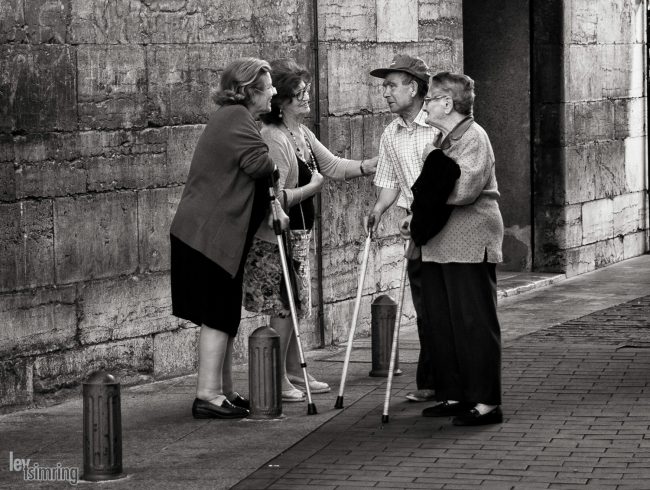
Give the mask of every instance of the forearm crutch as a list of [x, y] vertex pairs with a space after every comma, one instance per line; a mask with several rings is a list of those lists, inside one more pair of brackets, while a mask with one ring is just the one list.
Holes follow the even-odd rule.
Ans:
[[279, 252], [291, 315], [299, 353], [300, 363], [305, 381], [306, 391], [308, 402], [308, 415], [316, 414], [317, 410], [315, 405], [312, 400], [306, 364], [300, 338], [299, 322], [297, 316], [293, 292], [293, 288], [283, 241], [281, 225], [275, 205], [275, 195], [273, 186], [269, 186], [269, 197], [273, 220], [273, 228], [277, 239]]
[[[403, 261], [400, 286], [399, 297], [396, 320], [393, 336], [386, 391], [382, 417], [382, 423], [389, 423], [389, 418], [388, 411], [389, 407], [394, 370], [396, 361], [399, 335], [403, 305], [408, 261], [409, 259], [405, 257]], [[405, 250], [408, 250], [409, 244], [408, 239], [405, 245]]]
[[372, 241], [372, 228], [374, 224], [374, 216], [368, 218], [368, 235], [365, 244], [361, 268], [361, 273], [358, 285], [354, 309], [349, 331], [349, 335], [341, 379], [338, 396], [334, 407], [338, 409], [343, 409], [343, 397], [348, 368], [357, 321], [360, 304], [366, 271], [371, 241]]

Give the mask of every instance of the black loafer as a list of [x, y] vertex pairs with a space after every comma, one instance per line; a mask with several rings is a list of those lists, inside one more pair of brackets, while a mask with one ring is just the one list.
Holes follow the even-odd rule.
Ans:
[[453, 425], [460, 426], [476, 426], [501, 423], [503, 422], [503, 415], [499, 405], [488, 413], [482, 415], [474, 408], [458, 415], [452, 419]]
[[433, 406], [426, 408], [422, 411], [422, 415], [426, 417], [448, 417], [460, 414], [468, 410], [471, 406], [466, 403], [462, 402], [454, 403], [452, 404], [447, 401], [443, 401]]
[[246, 417], [250, 414], [248, 410], [234, 405], [226, 399], [222, 403], [220, 406], [207, 401], [196, 398], [194, 401], [192, 408], [192, 414], [194, 418], [199, 419], [215, 418], [224, 419], [233, 419]]
[[233, 392], [232, 398], [228, 400], [231, 404], [237, 407], [247, 409], [245, 410], [250, 410], [250, 400], [243, 397], [238, 393], [237, 392]]

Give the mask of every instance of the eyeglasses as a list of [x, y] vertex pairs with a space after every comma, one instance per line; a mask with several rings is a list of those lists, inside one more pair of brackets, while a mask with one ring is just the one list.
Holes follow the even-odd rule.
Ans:
[[306, 84], [304, 88], [299, 91], [292, 94], [292, 96], [296, 98], [301, 101], [305, 100], [308, 97], [311, 86], [311, 84]]
[[442, 98], [451, 97], [448, 95], [438, 95], [440, 96], [430, 97], [424, 97], [424, 103], [427, 104], [432, 101], [435, 100], [444, 99]]

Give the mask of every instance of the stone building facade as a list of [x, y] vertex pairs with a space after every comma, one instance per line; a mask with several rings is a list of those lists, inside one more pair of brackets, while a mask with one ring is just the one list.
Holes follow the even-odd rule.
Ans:
[[[536, 2], [495, 2], [488, 10], [473, 0], [320, 0], [164, 1], [130, 0], [5, 0], [0, 9], [0, 341], [0, 407], [24, 406], [77, 389], [81, 379], [95, 368], [106, 367], [130, 383], [192, 373], [196, 366], [197, 328], [170, 315], [168, 229], [185, 180], [194, 145], [213, 106], [209, 98], [227, 61], [241, 56], [294, 57], [314, 73], [319, 115], [310, 122], [328, 148], [342, 156], [357, 158], [375, 156], [383, 127], [391, 120], [376, 79], [368, 76], [370, 69], [387, 64], [395, 52], [418, 54], [435, 70], [466, 71], [477, 80], [477, 118], [494, 140], [506, 230], [505, 267], [514, 270], [557, 270], [575, 274], [646, 252], [648, 227], [646, 138], [645, 1], [575, 0]], [[353, 306], [363, 242], [362, 217], [375, 200], [369, 180], [327, 183], [322, 194], [322, 308], [315, 294], [313, 315], [302, 324], [304, 343], [310, 347], [345, 341]], [[371, 299], [397, 289], [403, 242], [395, 234], [399, 213], [392, 211], [373, 244], [357, 333], [368, 334]], [[524, 128], [513, 152], [503, 125], [517, 118], [498, 118], [500, 89], [511, 75], [518, 77], [518, 129]], [[248, 335], [267, 319], [245, 313], [236, 347], [237, 360], [245, 361]], [[480, 60], [498, 60], [504, 45], [521, 47], [508, 73]], [[492, 22], [518, 24], [517, 39], [499, 35]], [[495, 44], [486, 57], [484, 48], [468, 26]], [[411, 305], [407, 305], [405, 322], [414, 319]]]
[[648, 4], [640, 0], [574, 0], [541, 2], [534, 8], [533, 69], [535, 76], [533, 87], [534, 140], [533, 145], [534, 173], [534, 245], [535, 265], [540, 270], [561, 270], [572, 276], [648, 252], [647, 66], [646, 21]]

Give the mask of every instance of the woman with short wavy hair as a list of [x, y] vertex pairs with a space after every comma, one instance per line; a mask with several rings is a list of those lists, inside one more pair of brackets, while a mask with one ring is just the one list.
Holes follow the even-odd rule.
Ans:
[[266, 61], [254, 58], [241, 58], [225, 67], [215, 99], [219, 107], [211, 116], [196, 146], [185, 187], [170, 230], [172, 311], [174, 315], [200, 326], [197, 391], [192, 410], [194, 418], [238, 418], [248, 416], [250, 403], [234, 391], [231, 370], [233, 342], [239, 327], [241, 311], [243, 267], [255, 232], [264, 218], [268, 205], [267, 191], [275, 166], [256, 123], [259, 116], [271, 110], [271, 100], [275, 92], [270, 75], [270, 66]]
[[[431, 326], [435, 380], [435, 395], [439, 403], [422, 411], [428, 417], [453, 417], [453, 425], [472, 426], [501, 423], [503, 419], [501, 408], [501, 342], [500, 325], [497, 313], [497, 289], [496, 264], [502, 261], [504, 226], [498, 202], [500, 195], [497, 182], [494, 153], [487, 133], [472, 117], [474, 98], [474, 82], [469, 76], [458, 73], [441, 72], [431, 77], [428, 94], [425, 100], [426, 123], [440, 130], [437, 140], [425, 149], [425, 154], [437, 147], [460, 167], [460, 175], [445, 203], [454, 207], [443, 229], [420, 247], [417, 256], [421, 264], [421, 287], [426, 300], [423, 305]], [[403, 222], [402, 231], [405, 238], [410, 237], [410, 217]]]

